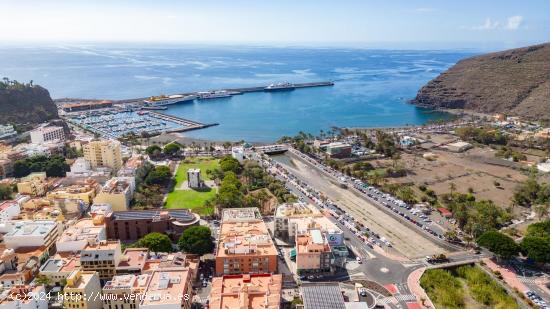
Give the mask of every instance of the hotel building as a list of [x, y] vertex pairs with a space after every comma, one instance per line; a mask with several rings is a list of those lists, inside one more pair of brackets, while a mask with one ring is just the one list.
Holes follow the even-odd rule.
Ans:
[[65, 140], [65, 135], [63, 127], [55, 126], [50, 126], [48, 127], [41, 127], [31, 131], [30, 134], [32, 144], [42, 144], [46, 142], [55, 141], [61, 141]]

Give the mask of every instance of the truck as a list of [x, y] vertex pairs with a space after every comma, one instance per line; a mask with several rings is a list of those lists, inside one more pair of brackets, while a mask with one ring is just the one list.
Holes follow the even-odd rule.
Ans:
[[426, 257], [426, 261], [429, 263], [433, 264], [440, 263], [444, 263], [449, 261], [448, 257], [444, 254], [435, 254], [437, 255], [427, 256]]

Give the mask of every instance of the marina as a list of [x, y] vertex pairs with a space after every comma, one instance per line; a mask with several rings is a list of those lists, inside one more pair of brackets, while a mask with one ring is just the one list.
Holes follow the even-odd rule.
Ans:
[[155, 135], [163, 133], [177, 132], [181, 132], [209, 127], [218, 124], [206, 124], [170, 115], [160, 113], [148, 110], [147, 111], [121, 110], [107, 110], [77, 114], [79, 115], [71, 115], [66, 117], [67, 121], [75, 125], [106, 138], [119, 138], [128, 134], [145, 135]]
[[212, 100], [226, 98], [247, 93], [260, 92], [268, 92], [291, 91], [302, 88], [333, 86], [334, 82], [327, 81], [323, 82], [301, 83], [294, 84], [286, 82], [272, 84], [265, 86], [215, 90], [179, 94], [150, 96], [152, 97], [116, 101], [106, 108], [98, 103], [88, 104], [85, 108], [76, 110], [64, 107], [79, 104], [67, 99], [61, 109], [61, 114], [71, 123], [98, 135], [108, 138], [119, 138], [128, 134], [145, 135], [151, 136], [165, 133], [190, 131], [219, 125], [215, 122], [207, 124], [164, 113], [156, 112], [167, 110], [168, 106], [175, 105], [179, 103]]

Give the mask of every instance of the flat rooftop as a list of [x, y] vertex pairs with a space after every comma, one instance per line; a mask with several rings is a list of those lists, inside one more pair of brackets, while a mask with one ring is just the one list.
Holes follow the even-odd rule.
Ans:
[[194, 223], [200, 219], [199, 216], [193, 213], [187, 209], [174, 209], [170, 210], [143, 210], [125, 211], [121, 211], [113, 212], [107, 215], [107, 217], [110, 217], [115, 220], [150, 220], [159, 219], [157, 220], [173, 218], [181, 222], [190, 223], [188, 224]]
[[5, 237], [13, 237], [20, 236], [18, 237], [31, 236], [45, 236], [50, 233], [53, 229], [57, 228], [57, 222], [49, 220], [37, 220], [33, 221], [17, 221], [13, 230], [5, 234]]
[[141, 302], [141, 306], [148, 305], [155, 305], [178, 304], [182, 303], [181, 297], [188, 289], [187, 284], [190, 283], [190, 271], [186, 268], [177, 267], [179, 268], [167, 268], [159, 269], [154, 271], [148, 284], [144, 291], [147, 296]]
[[75, 258], [68, 258], [57, 257], [49, 259], [44, 263], [40, 269], [40, 271], [49, 272], [70, 272], [79, 266], [79, 261]]
[[149, 257], [149, 250], [146, 248], [127, 248], [124, 252], [118, 265], [117, 264], [117, 269], [138, 269], [143, 270], [145, 264]]
[[275, 217], [288, 217], [286, 218], [302, 217], [323, 216], [321, 212], [313, 205], [300, 202], [294, 203], [287, 203], [279, 205], [276, 210]]
[[252, 207], [248, 208], [231, 208], [223, 209], [222, 218], [222, 222], [239, 221], [250, 221], [262, 220], [262, 217], [258, 208]]
[[109, 281], [104, 285], [103, 290], [104, 293], [109, 292], [109, 290], [122, 289], [129, 289], [134, 291], [138, 290], [139, 291], [145, 289], [151, 278], [151, 275], [147, 274], [137, 275], [130, 274], [126, 275], [116, 275]]
[[272, 239], [264, 222], [260, 220], [253, 221], [246, 221], [242, 222], [228, 221], [222, 222], [220, 229], [220, 233], [218, 251], [216, 257], [232, 256], [239, 255], [256, 255], [260, 256], [267, 255], [276, 255], [277, 251], [273, 243]]
[[94, 224], [94, 220], [86, 218], [78, 221], [73, 225], [64, 230], [58, 240], [58, 242], [76, 241], [88, 239], [95, 239], [99, 241], [99, 237], [103, 231], [104, 232], [105, 228], [104, 224]]
[[228, 275], [221, 277], [217, 277], [212, 280], [212, 287], [209, 299], [210, 299], [210, 309], [248, 308], [253, 309], [280, 309], [282, 281], [282, 274], [245, 274], [243, 275]]

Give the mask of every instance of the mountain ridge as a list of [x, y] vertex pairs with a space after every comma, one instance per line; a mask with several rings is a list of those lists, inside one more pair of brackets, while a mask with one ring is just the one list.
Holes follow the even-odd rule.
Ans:
[[501, 113], [536, 120], [550, 120], [550, 43], [536, 45], [480, 55], [461, 60], [421, 88], [411, 103], [420, 106], [434, 108], [463, 109], [486, 113]]

